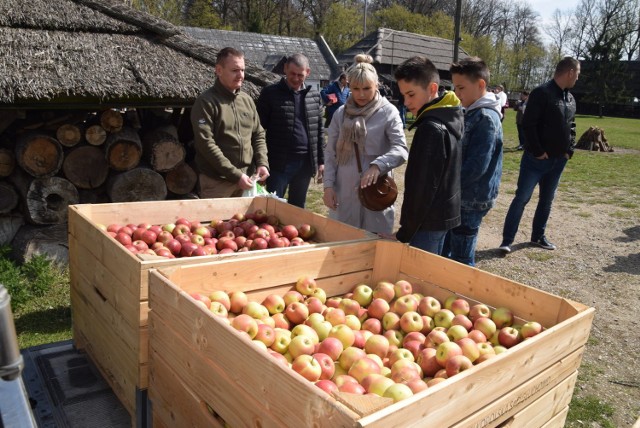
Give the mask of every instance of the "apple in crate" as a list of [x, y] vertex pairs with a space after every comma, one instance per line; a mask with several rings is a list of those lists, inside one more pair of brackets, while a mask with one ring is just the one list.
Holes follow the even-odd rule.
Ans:
[[293, 360], [291, 368], [306, 379], [312, 382], [315, 382], [319, 380], [322, 373], [322, 368], [320, 364], [312, 355], [303, 354], [298, 356]]
[[499, 307], [493, 311], [491, 318], [496, 325], [497, 329], [502, 329], [500, 328], [511, 326], [513, 323], [514, 317], [513, 313], [510, 309], [503, 307]]
[[421, 315], [425, 315], [433, 318], [436, 313], [442, 309], [440, 302], [434, 297], [430, 296], [426, 296], [419, 300], [418, 311]]
[[532, 337], [542, 332], [542, 325], [535, 321], [530, 321], [523, 324], [523, 325], [520, 331], [522, 338], [525, 339]]
[[446, 361], [446, 372], [448, 377], [451, 377], [473, 367], [473, 364], [470, 359], [463, 355], [457, 355], [450, 358]]
[[394, 284], [390, 282], [386, 281], [381, 281], [377, 283], [377, 284], [373, 292], [373, 299], [382, 299], [390, 303], [395, 297]]

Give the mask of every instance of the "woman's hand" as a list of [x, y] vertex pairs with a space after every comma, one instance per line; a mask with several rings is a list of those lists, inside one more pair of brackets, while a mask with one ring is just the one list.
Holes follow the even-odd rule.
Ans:
[[324, 189], [323, 200], [324, 204], [330, 209], [332, 210], [336, 210], [338, 206], [338, 204], [336, 194], [333, 188], [326, 188]]
[[371, 165], [362, 175], [360, 185], [362, 189], [376, 183], [377, 180], [380, 174], [380, 171], [377, 165]]

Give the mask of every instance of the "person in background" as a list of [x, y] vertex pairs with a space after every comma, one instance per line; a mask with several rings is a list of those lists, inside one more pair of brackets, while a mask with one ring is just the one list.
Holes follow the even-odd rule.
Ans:
[[284, 77], [277, 83], [264, 87], [257, 101], [257, 109], [261, 123], [266, 132], [270, 175], [267, 180], [267, 190], [284, 199], [286, 193], [289, 204], [304, 208], [308, 189], [312, 176], [321, 179], [324, 168], [324, 128], [322, 122], [322, 108], [320, 94], [309, 86], [305, 86], [305, 80], [311, 73], [308, 58], [299, 52], [288, 57], [284, 65]]
[[501, 110], [500, 112], [502, 116], [502, 120], [504, 119], [505, 113], [508, 106], [508, 99], [507, 95], [504, 91], [504, 87], [501, 85], [496, 85], [495, 90], [494, 88], [495, 95], [499, 103]]
[[572, 57], [566, 57], [557, 63], [553, 78], [532, 90], [529, 96], [522, 124], [526, 143], [521, 160], [516, 192], [508, 210], [503, 227], [503, 238], [499, 250], [506, 254], [511, 252], [511, 246], [515, 239], [524, 210], [531, 197], [536, 186], [539, 186], [539, 198], [533, 220], [530, 244], [552, 251], [557, 247], [546, 238], [546, 227], [557, 187], [567, 162], [572, 156], [575, 148], [575, 122], [576, 102], [569, 89], [573, 88], [580, 75], [580, 62]]
[[218, 52], [215, 68], [216, 78], [214, 85], [201, 94], [196, 100], [191, 111], [191, 121], [194, 132], [195, 161], [199, 175], [199, 197], [204, 198], [219, 198], [241, 196], [242, 192], [253, 187], [253, 174], [259, 182], [266, 180], [269, 175], [267, 152], [265, 137], [254, 102], [249, 95], [241, 91], [245, 70], [244, 53], [227, 46]]
[[339, 108], [345, 104], [350, 93], [349, 84], [346, 73], [341, 73], [338, 79], [330, 84], [321, 91], [322, 102], [327, 106], [326, 109], [327, 118], [325, 124], [325, 128], [329, 127], [334, 114]]
[[[330, 209], [329, 214], [330, 218], [376, 233], [390, 234], [393, 228], [395, 211], [393, 206], [381, 211], [371, 211], [361, 205], [358, 195], [358, 187], [366, 187], [375, 183], [381, 174], [392, 174], [392, 170], [405, 162], [408, 156], [406, 140], [398, 110], [386, 98], [381, 96], [378, 89], [378, 75], [368, 55], [357, 55], [355, 63], [347, 72], [351, 90], [351, 94], [345, 105], [337, 110], [329, 127], [325, 158], [324, 189], [323, 202]], [[358, 172], [356, 149], [359, 150], [362, 174]]]
[[503, 134], [499, 101], [495, 97], [493, 93], [486, 91], [490, 78], [490, 72], [485, 62], [477, 57], [469, 57], [451, 65], [450, 69], [455, 92], [465, 110], [464, 117], [464, 132], [461, 140], [462, 152], [461, 181], [461, 224], [449, 231], [446, 248], [443, 255], [464, 264], [475, 266], [475, 252], [480, 226], [484, 217], [495, 204], [498, 194], [502, 171], [503, 151]]
[[438, 70], [427, 57], [413, 57], [400, 64], [394, 73], [407, 107], [416, 118], [411, 128], [416, 128], [405, 173], [405, 188], [399, 228], [395, 235], [397, 240], [436, 254], [441, 254], [447, 232], [460, 224], [460, 177], [461, 159], [460, 140], [462, 136], [464, 123], [462, 108], [459, 100], [453, 92], [445, 92], [443, 96], [438, 96], [439, 78]]
[[522, 126], [522, 122], [526, 106], [529, 93], [528, 91], [522, 91], [520, 95], [520, 99], [516, 103], [514, 107], [516, 111], [516, 125], [517, 127], [519, 144], [516, 149], [519, 150], [523, 150], [525, 143], [524, 131]]

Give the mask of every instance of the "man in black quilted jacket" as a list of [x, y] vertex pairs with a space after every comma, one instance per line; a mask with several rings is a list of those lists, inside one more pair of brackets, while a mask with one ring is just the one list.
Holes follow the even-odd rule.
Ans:
[[304, 208], [309, 185], [312, 177], [322, 178], [324, 167], [324, 128], [322, 124], [322, 107], [320, 94], [309, 86], [305, 86], [304, 81], [310, 75], [309, 59], [299, 52], [288, 57], [284, 67], [285, 76], [277, 83], [264, 87], [257, 102], [257, 109], [262, 126], [266, 131], [270, 175], [267, 181], [267, 191], [276, 193], [280, 197], [286, 197], [289, 203]]

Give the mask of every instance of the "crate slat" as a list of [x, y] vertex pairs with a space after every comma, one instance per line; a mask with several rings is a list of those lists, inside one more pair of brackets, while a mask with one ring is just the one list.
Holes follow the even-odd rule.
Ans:
[[[567, 390], [565, 383], [569, 378], [575, 380], [584, 352], [584, 346], [539, 374], [518, 386], [484, 408], [474, 413], [469, 417], [457, 423], [454, 428], [476, 428], [499, 425], [510, 419], [506, 426], [524, 426], [522, 425], [512, 425], [516, 419], [521, 423], [528, 419], [522, 415], [530, 411], [534, 414], [541, 410], [539, 403], [543, 403], [544, 411], [551, 409], [554, 411], [539, 421], [546, 422], [570, 401], [573, 390], [573, 385]], [[564, 398], [559, 393], [563, 391], [569, 391], [568, 401], [564, 402]], [[549, 402], [549, 397], [557, 403], [555, 410], [553, 410], [553, 402]], [[536, 423], [528, 426], [540, 426], [544, 423]], [[558, 389], [561, 385], [565, 385], [565, 389]], [[538, 409], [532, 412], [531, 408]]]
[[149, 382], [149, 398], [153, 403], [152, 415], [153, 419], [153, 427], [163, 426], [170, 427], [204, 427], [223, 428], [223, 424], [204, 409], [204, 405], [171, 369], [158, 352], [152, 352], [149, 357], [154, 366], [155, 376], [151, 375]]

